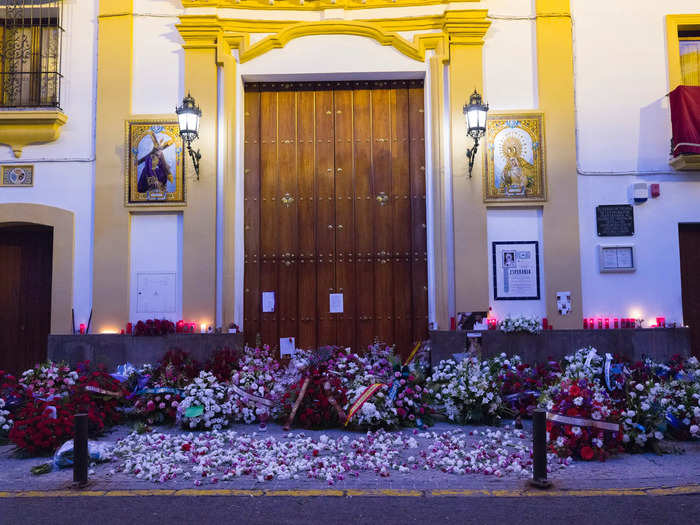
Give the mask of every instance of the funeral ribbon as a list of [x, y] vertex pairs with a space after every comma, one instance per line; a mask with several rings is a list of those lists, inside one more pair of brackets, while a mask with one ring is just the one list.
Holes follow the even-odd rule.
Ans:
[[346, 420], [344, 425], [347, 426], [355, 414], [359, 411], [366, 401], [367, 401], [379, 390], [386, 385], [383, 383], [374, 383], [366, 388], [358, 398], [353, 404], [350, 409], [347, 415]]
[[122, 393], [121, 392], [111, 391], [105, 390], [101, 388], [95, 386], [87, 385], [84, 390], [108, 396], [117, 397], [121, 397]]
[[405, 361], [403, 366], [406, 366], [411, 363], [422, 346], [422, 342], [419, 341], [414, 347]]
[[246, 392], [242, 389], [237, 386], [232, 384], [230, 387], [234, 392], [245, 399], [249, 399], [259, 405], [263, 405], [269, 407], [274, 407], [274, 402], [268, 399], [252, 394]]
[[310, 377], [306, 377], [303, 383], [298, 396], [294, 404], [286, 424], [283, 428], [286, 432], [290, 429], [294, 419], [302, 401], [305, 396], [311, 379]]
[[581, 418], [572, 417], [555, 414], [547, 412], [547, 420], [559, 423], [584, 427], [591, 427], [609, 431], [620, 432], [620, 424]]
[[173, 394], [182, 396], [184, 393], [184, 389], [180, 389], [168, 387], [160, 387], [156, 388], [146, 388], [133, 392], [132, 396], [136, 395], [151, 394]]

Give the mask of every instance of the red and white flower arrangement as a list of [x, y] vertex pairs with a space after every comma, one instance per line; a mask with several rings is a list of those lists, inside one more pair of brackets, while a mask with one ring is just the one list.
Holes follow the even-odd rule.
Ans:
[[39, 364], [23, 373], [19, 380], [20, 385], [27, 390], [30, 395], [36, 398], [51, 399], [59, 397], [67, 396], [79, 377], [78, 373], [64, 363], [55, 363], [47, 360], [47, 362]]
[[548, 412], [575, 420], [575, 423], [558, 423], [547, 420], [548, 440], [550, 449], [560, 457], [564, 458], [572, 456], [586, 460], [597, 459], [603, 461], [611, 455], [622, 451], [622, 433], [599, 428], [590, 422], [616, 423], [620, 417], [605, 389], [586, 378], [577, 380], [565, 380], [552, 390], [552, 399], [547, 404]]
[[261, 348], [254, 348], [246, 347], [239, 363], [239, 369], [233, 371], [230, 381], [231, 386], [229, 392], [234, 420], [239, 422], [252, 423], [257, 420], [264, 424], [269, 420], [279, 417], [281, 413], [279, 402], [284, 390], [282, 380], [283, 369], [279, 361], [275, 359], [269, 347], [265, 346]]

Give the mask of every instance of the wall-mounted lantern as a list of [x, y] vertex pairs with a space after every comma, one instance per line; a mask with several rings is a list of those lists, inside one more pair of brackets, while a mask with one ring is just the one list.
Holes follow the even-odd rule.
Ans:
[[472, 176], [472, 171], [475, 157], [478, 149], [479, 139], [484, 136], [486, 129], [486, 119], [489, 108], [488, 104], [483, 104], [481, 95], [475, 89], [473, 94], [470, 96], [469, 103], [464, 105], [463, 110], [467, 127], [467, 133], [474, 141], [473, 148], [467, 149], [466, 154], [469, 162], [468, 166], [470, 179]]
[[201, 114], [201, 109], [196, 105], [193, 97], [189, 93], [183, 98], [182, 105], [176, 108], [176, 113], [178, 117], [179, 131], [187, 147], [190, 156], [192, 160], [197, 179], [199, 181], [199, 163], [201, 156], [199, 149], [195, 152], [191, 147], [192, 140], [198, 139], [199, 125]]

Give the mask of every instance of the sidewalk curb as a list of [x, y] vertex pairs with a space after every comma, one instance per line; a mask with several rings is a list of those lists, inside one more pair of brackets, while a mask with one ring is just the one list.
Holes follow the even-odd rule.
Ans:
[[700, 494], [700, 485], [684, 485], [670, 487], [623, 488], [572, 490], [561, 490], [557, 489], [547, 490], [497, 490], [479, 489], [457, 490], [447, 489], [419, 490], [397, 489], [341, 489], [277, 490], [198, 489], [143, 489], [121, 490], [56, 490], [0, 491], [0, 499], [31, 498], [104, 497], [150, 497], [155, 496], [194, 497], [221, 496], [244, 497], [490, 497], [509, 498], [532, 497], [560, 497], [671, 496]]

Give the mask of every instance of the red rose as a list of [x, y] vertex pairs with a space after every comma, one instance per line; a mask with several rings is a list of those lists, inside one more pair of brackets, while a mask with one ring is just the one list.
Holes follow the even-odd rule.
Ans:
[[585, 446], [581, 448], [580, 452], [581, 458], [589, 462], [592, 458], [593, 460], [594, 452], [592, 448], [588, 446]]

